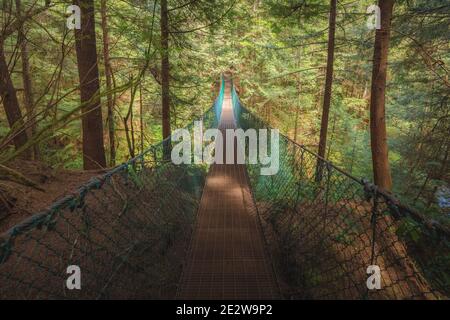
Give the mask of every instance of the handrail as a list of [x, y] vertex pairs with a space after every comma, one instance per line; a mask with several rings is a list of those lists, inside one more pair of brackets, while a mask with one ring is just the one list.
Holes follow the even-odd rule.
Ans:
[[[387, 203], [394, 205], [406, 212], [416, 221], [420, 223], [429, 229], [437, 231], [446, 237], [450, 239], [450, 228], [441, 224], [440, 222], [430, 219], [409, 206], [404, 204], [393, 194], [379, 187], [375, 184], [367, 179], [363, 178], [358, 178], [338, 167], [330, 161], [321, 156], [290, 138], [284, 134], [280, 133], [282, 137], [306, 152], [310, 154], [325, 163], [329, 167], [335, 170], [361, 185], [365, 191], [371, 191], [384, 198]], [[270, 128], [272, 127], [265, 121], [245, 107], [242, 104], [234, 87], [234, 82], [232, 82], [232, 94], [235, 94], [241, 109], [248, 113], [264, 126]], [[397, 213], [401, 214], [403, 213], [399, 212]]]
[[[106, 181], [119, 172], [127, 170], [130, 166], [134, 166], [137, 162], [142, 161], [146, 155], [156, 151], [156, 148], [160, 147], [166, 143], [170, 142], [172, 137], [168, 135], [168, 137], [155, 144], [150, 146], [138, 155], [111, 169], [105, 173], [92, 178], [86, 183], [80, 186], [76, 191], [57, 200], [50, 205], [47, 209], [38, 212], [25, 219], [4, 232], [0, 234], [0, 239], [6, 242], [10, 241], [17, 236], [38, 226], [53, 216], [54, 213], [67, 208], [75, 207], [77, 203], [82, 202], [87, 193], [91, 190], [100, 188]], [[224, 86], [223, 76], [221, 78], [222, 82], [220, 91], [218, 96], [211, 107], [195, 120], [205, 119], [205, 117], [216, 111], [215, 106], [223, 96]], [[0, 251], [0, 263], [2, 262], [1, 249]], [[0, 250], [3, 244], [0, 241]], [[193, 122], [186, 127], [191, 126]]]

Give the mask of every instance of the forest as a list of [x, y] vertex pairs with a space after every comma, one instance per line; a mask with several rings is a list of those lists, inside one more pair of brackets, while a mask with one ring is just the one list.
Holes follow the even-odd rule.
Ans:
[[[450, 229], [450, 77], [450, 2], [446, 0], [380, 0], [378, 4], [372, 0], [86, 0], [63, 1], [41, 0], [0, 0], [0, 216], [0, 233], [49, 206], [60, 197], [69, 194], [92, 178], [137, 157], [170, 136], [174, 129], [185, 127], [209, 111], [217, 95], [224, 75], [231, 76], [242, 105], [273, 128], [278, 128], [283, 135], [354, 177], [371, 182], [432, 222]], [[448, 266], [450, 254], [439, 260]]]

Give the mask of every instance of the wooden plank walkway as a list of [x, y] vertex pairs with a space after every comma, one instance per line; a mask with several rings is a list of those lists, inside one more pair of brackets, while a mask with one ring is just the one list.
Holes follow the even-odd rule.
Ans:
[[[198, 213], [197, 222], [177, 296], [178, 299], [275, 299], [279, 298], [279, 292], [271, 263], [265, 250], [264, 239], [257, 220], [256, 209], [249, 187], [245, 165], [213, 164], [207, 178]], [[230, 89], [231, 85], [227, 81], [220, 125], [219, 129], [236, 128], [232, 109]]]

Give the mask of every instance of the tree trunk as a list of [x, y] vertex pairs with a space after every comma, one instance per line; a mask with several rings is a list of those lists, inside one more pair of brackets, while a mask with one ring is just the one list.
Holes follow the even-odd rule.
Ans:
[[[160, 21], [161, 33], [161, 76], [162, 98], [162, 127], [163, 139], [167, 138], [171, 135], [170, 120], [170, 93], [169, 78], [170, 74], [169, 53], [169, 46], [168, 42], [169, 38], [168, 9], [167, 4], [167, 0], [161, 0], [161, 17]], [[170, 141], [166, 141], [164, 144], [164, 155], [165, 159], [170, 158]]]
[[301, 88], [301, 83], [299, 78], [298, 80], [298, 94], [297, 103], [295, 111], [295, 116], [294, 135], [294, 141], [297, 142], [298, 130], [298, 125], [300, 112], [301, 104], [300, 106]]
[[298, 124], [300, 109], [300, 105], [298, 102], [295, 111], [295, 116], [294, 133], [294, 141], [297, 142], [298, 130]]
[[143, 100], [142, 85], [142, 81], [139, 85], [139, 87], [140, 93], [139, 91], [140, 97], [140, 119], [139, 117], [140, 123], [140, 153], [143, 153], [144, 151], [144, 129], [143, 110]]
[[105, 73], [106, 82], [107, 98], [108, 122], [109, 143], [110, 159], [110, 166], [115, 166], [116, 160], [115, 132], [114, 111], [113, 113], [114, 104], [112, 90], [112, 69], [110, 61], [109, 48], [109, 44], [110, 42], [109, 37], [108, 26], [107, 9], [106, 0], [101, 0], [101, 22], [103, 38], [103, 53]]
[[[295, 110], [295, 114], [294, 133], [294, 141], [297, 142], [298, 130], [298, 126], [300, 111], [301, 106], [300, 101], [301, 101], [302, 89], [301, 75], [299, 72], [297, 75], [298, 91], [297, 98], [297, 102]], [[297, 67], [300, 68], [301, 62], [301, 49], [300, 49], [296, 51]]]
[[[325, 158], [327, 138], [330, 105], [331, 103], [332, 86], [333, 78], [334, 56], [335, 42], [336, 12], [336, 8], [337, 0], [330, 0], [329, 30], [328, 41], [327, 63], [326, 78], [324, 93], [324, 97], [322, 114], [320, 136], [318, 153], [320, 157]], [[319, 158], [317, 166], [317, 173], [316, 178], [318, 181], [321, 179], [322, 171], [322, 162]]]
[[105, 152], [103, 141], [103, 128], [100, 95], [99, 74], [97, 62], [97, 57], [94, 10], [94, 0], [75, 0], [74, 4], [80, 6], [81, 10], [81, 29], [75, 31], [76, 39], [76, 47], [82, 109], [83, 154], [84, 170], [103, 168], [106, 166]]
[[379, 4], [381, 11], [381, 29], [376, 31], [374, 51], [372, 81], [370, 107], [370, 124], [371, 144], [374, 178], [375, 184], [384, 189], [390, 191], [392, 187], [392, 182], [388, 157], [388, 150], [385, 117], [385, 97], [387, 70], [387, 65], [390, 34], [390, 26], [394, 0], [380, 0]]
[[[22, 68], [22, 75], [24, 90], [24, 104], [27, 114], [27, 122], [29, 122], [30, 128], [28, 134], [29, 139], [34, 136], [36, 132], [36, 123], [34, 107], [34, 103], [33, 90], [30, 72], [29, 59], [29, 54], [27, 42], [24, 27], [22, 23], [18, 30], [18, 41], [20, 45]], [[33, 157], [35, 160], [39, 159], [39, 146], [36, 142], [33, 147]], [[16, 8], [17, 14], [20, 18], [22, 12], [21, 5], [21, 0], [16, 0]]]
[[[137, 89], [136, 85], [131, 88], [131, 96], [128, 110], [126, 115], [123, 119], [126, 137], [129, 154], [130, 158], [134, 158], [135, 156], [134, 140], [133, 135], [134, 137], [133, 120], [133, 105]], [[133, 79], [130, 80], [133, 81]]]
[[[24, 128], [24, 124], [16, 93], [9, 71], [3, 47], [4, 43], [0, 39], [0, 94], [8, 122], [14, 136], [13, 138], [13, 142], [17, 150], [26, 145], [28, 141], [26, 130]], [[30, 158], [30, 152], [26, 150], [22, 155], [26, 158]]]

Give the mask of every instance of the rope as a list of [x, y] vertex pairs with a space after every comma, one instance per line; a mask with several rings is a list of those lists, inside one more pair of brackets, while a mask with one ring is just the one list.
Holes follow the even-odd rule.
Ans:
[[[171, 136], [163, 141], [149, 147], [144, 152], [100, 176], [91, 179], [75, 192], [56, 201], [47, 209], [31, 216], [0, 235], [0, 299], [7, 299], [72, 299], [169, 298], [176, 287], [180, 274], [181, 256], [177, 250], [183, 249], [189, 241], [195, 216], [207, 173], [207, 167], [197, 164], [176, 166], [164, 158], [164, 146], [171, 143]], [[222, 108], [224, 84], [222, 79], [220, 92], [212, 108], [195, 120], [202, 120], [205, 129], [217, 127], [217, 114]], [[69, 290], [64, 286], [69, 275], [65, 272], [69, 265], [78, 265], [81, 270], [82, 290]], [[193, 120], [185, 129], [190, 129], [195, 124]], [[160, 292], [167, 292], [162, 297]]]
[[[259, 213], [267, 226], [268, 241], [274, 256], [280, 257], [276, 264], [286, 283], [291, 283], [291, 292], [286, 294], [293, 298], [338, 299], [400, 299], [423, 298], [445, 298], [450, 296], [450, 272], [448, 258], [450, 254], [450, 233], [446, 227], [428, 219], [422, 214], [402, 203], [394, 196], [381, 190], [366, 180], [355, 177], [310, 150], [280, 134], [280, 168], [278, 174], [271, 176], [260, 176], [260, 165], [247, 164], [249, 178]], [[234, 87], [232, 97], [234, 112], [240, 126], [244, 129], [271, 129], [269, 125], [242, 105]], [[381, 270], [382, 290], [370, 290], [366, 287], [367, 267], [377, 263]], [[317, 179], [317, 165], [323, 169], [323, 178]]]
[[[176, 290], [182, 264], [178, 250], [186, 251], [208, 168], [202, 165], [175, 165], [165, 159], [164, 146], [172, 142], [170, 138], [150, 147], [141, 154], [81, 186], [76, 192], [53, 203], [47, 210], [37, 213], [0, 235], [0, 298], [32, 299], [47, 298], [107, 299], [124, 298], [161, 298], [161, 292], [166, 292], [164, 297], [170, 298]], [[286, 295], [292, 298], [339, 299], [378, 299], [447, 298], [450, 294], [449, 267], [450, 245], [448, 228], [428, 218], [423, 214], [402, 203], [394, 196], [381, 190], [367, 180], [355, 177], [308, 149], [281, 134], [280, 145], [279, 173], [272, 176], [261, 176], [259, 164], [247, 164], [248, 178], [261, 224], [276, 269], [276, 274], [292, 287]], [[238, 125], [244, 129], [270, 129], [269, 125], [253, 114], [242, 105], [234, 85], [232, 91], [233, 112]], [[216, 128], [222, 111], [224, 80], [222, 76], [219, 94], [212, 108], [200, 117], [205, 128]], [[63, 285], [67, 279], [66, 268], [70, 265], [78, 265], [82, 271], [82, 290], [67, 290]], [[382, 280], [382, 290], [370, 290], [366, 287], [367, 267], [373, 264], [380, 265]], [[320, 165], [321, 178], [317, 179], [317, 165]], [[185, 128], [192, 129], [193, 121]]]

